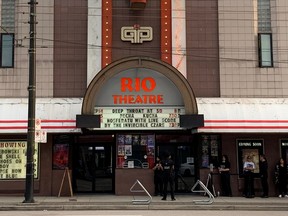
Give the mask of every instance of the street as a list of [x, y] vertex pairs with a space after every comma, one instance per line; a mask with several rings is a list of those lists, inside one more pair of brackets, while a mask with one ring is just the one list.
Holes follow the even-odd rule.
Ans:
[[116, 211], [0, 211], [0, 216], [58, 216], [155, 216], [176, 216], [174, 215], [181, 216], [227, 216], [244, 216], [242, 215], [249, 216], [287, 216], [287, 211], [209, 211], [205, 210], [201, 211], [185, 210], [172, 210], [168, 211], [162, 210], [150, 210], [130, 211], [118, 210]]

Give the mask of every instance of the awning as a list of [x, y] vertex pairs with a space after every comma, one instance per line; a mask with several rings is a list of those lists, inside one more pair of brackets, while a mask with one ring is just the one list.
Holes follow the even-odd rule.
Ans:
[[206, 132], [229, 133], [233, 132], [254, 133], [288, 133], [288, 99], [273, 99], [275, 98], [260, 99], [250, 98], [252, 99], [242, 98], [198, 98], [197, 102], [199, 114], [204, 114], [204, 127], [198, 129], [198, 132]]
[[[264, 99], [214, 98], [197, 98], [198, 114], [204, 116], [204, 127], [197, 128], [199, 133], [206, 133], [288, 133], [288, 99]], [[82, 131], [76, 127], [76, 115], [81, 113], [81, 108], [83, 100], [80, 98], [55, 98], [51, 99], [45, 98], [39, 98], [37, 101], [36, 118], [42, 119], [41, 126], [41, 130], [45, 130], [49, 133], [60, 133], [58, 132], [75, 133]], [[27, 115], [28, 111], [27, 107], [27, 99], [0, 99], [0, 133], [27, 133]]]

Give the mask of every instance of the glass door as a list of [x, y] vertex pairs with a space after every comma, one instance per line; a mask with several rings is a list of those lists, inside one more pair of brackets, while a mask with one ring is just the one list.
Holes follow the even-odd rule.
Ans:
[[170, 153], [175, 164], [175, 192], [182, 193], [190, 193], [192, 188], [195, 183], [196, 179], [195, 174], [196, 176], [195, 167], [195, 161], [194, 152], [192, 146], [187, 144], [172, 145], [170, 144], [164, 144], [159, 146], [159, 154], [158, 154], [163, 160], [162, 156], [166, 153], [164, 152], [168, 152]]
[[86, 144], [81, 144], [76, 148], [77, 150], [75, 154], [75, 160], [77, 161], [74, 167], [74, 192], [89, 192], [93, 193], [108, 192], [113, 192], [113, 179], [112, 156], [112, 145]]

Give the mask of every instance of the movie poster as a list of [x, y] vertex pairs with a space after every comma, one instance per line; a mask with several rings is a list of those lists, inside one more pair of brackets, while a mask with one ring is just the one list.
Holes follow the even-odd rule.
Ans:
[[242, 149], [242, 156], [243, 164], [244, 164], [246, 160], [247, 162], [247, 157], [251, 155], [252, 161], [255, 165], [255, 168], [254, 173], [259, 173], [259, 156], [260, 154], [258, 149]]
[[53, 169], [66, 169], [64, 168], [68, 167], [69, 159], [69, 144], [55, 144], [53, 147]]

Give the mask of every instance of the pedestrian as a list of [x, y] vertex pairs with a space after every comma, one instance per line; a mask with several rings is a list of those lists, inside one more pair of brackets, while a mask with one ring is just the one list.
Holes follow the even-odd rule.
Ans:
[[252, 160], [252, 158], [249, 154], [247, 157], [247, 159], [244, 163], [243, 167], [244, 181], [244, 194], [246, 198], [254, 198], [255, 195], [254, 190], [254, 176], [255, 164]]
[[174, 194], [174, 181], [175, 177], [174, 164], [173, 159], [172, 161], [171, 156], [168, 152], [167, 154], [166, 152], [165, 159], [162, 164], [163, 168], [163, 196], [162, 200], [166, 200], [167, 198], [167, 192], [168, 182], [170, 186], [171, 199], [172, 201], [176, 200]]
[[265, 155], [261, 154], [263, 155], [260, 155], [259, 167], [260, 179], [261, 179], [262, 191], [263, 192], [261, 197], [264, 198], [268, 198], [268, 189], [269, 191], [268, 184], [268, 163]]
[[279, 192], [279, 197], [288, 197], [287, 192], [287, 166], [283, 158], [280, 158], [279, 162], [276, 165], [275, 170], [275, 174], [277, 181], [278, 188]]
[[227, 155], [223, 155], [222, 157], [222, 161], [220, 163], [218, 168], [220, 175], [221, 183], [221, 187], [222, 195], [225, 196], [230, 196], [231, 198], [232, 194], [230, 182], [230, 163]]
[[155, 191], [154, 195], [156, 196], [161, 195], [159, 196], [163, 196], [163, 167], [161, 163], [161, 161], [159, 157], [156, 157], [156, 160], [154, 168], [153, 166], [154, 174], [154, 181]]

